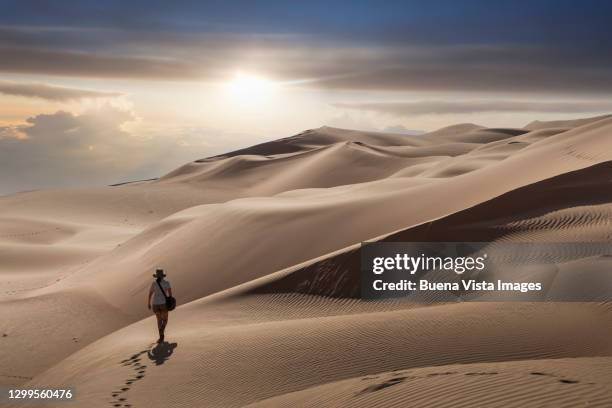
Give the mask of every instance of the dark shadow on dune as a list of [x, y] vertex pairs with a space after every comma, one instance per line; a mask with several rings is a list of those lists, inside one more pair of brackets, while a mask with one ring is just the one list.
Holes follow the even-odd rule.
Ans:
[[[499, 196], [441, 218], [404, 229], [386, 236], [377, 238], [377, 242], [484, 242], [495, 241], [508, 233], [511, 223], [538, 217], [557, 211], [574, 207], [599, 205], [612, 202], [612, 161], [607, 161], [584, 168], [565, 173], [514, 189]], [[303, 266], [264, 284], [249, 289], [247, 294], [300, 293], [328, 297], [357, 299], [361, 297], [360, 265], [361, 259], [360, 247], [355, 245], [353, 247]]]
[[172, 354], [174, 350], [178, 345], [177, 343], [169, 343], [164, 341], [164, 342], [155, 345], [152, 349], [148, 350], [147, 354], [149, 359], [153, 361], [156, 365], [160, 365], [169, 359]]

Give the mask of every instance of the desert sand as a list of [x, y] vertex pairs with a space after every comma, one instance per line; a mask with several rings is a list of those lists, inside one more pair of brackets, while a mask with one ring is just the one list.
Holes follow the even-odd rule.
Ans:
[[[612, 306], [608, 301], [612, 288], [593, 280], [598, 296], [593, 302], [460, 302], [420, 304], [398, 300], [368, 301], [359, 300], [359, 244], [364, 241], [421, 241], [612, 242], [612, 115], [578, 120], [531, 123], [521, 128], [495, 129], [465, 123], [417, 136], [356, 131], [326, 127], [187, 164], [155, 180], [100, 187], [26, 192], [0, 197], [0, 384], [27, 387], [73, 387], [77, 398], [61, 406], [102, 407], [345, 407], [402, 406], [435, 407], [612, 407]], [[180, 305], [170, 316], [166, 342], [157, 346], [155, 321], [146, 307], [146, 296], [155, 267], [164, 267]], [[609, 264], [577, 253], [574, 262], [585, 262], [584, 273], [560, 280], [559, 292], [604, 272]]]

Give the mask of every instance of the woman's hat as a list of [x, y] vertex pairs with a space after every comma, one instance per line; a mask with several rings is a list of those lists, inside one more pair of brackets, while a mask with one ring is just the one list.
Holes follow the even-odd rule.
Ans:
[[166, 276], [163, 269], [156, 269], [155, 274], [153, 274], [153, 277], [158, 278], [162, 278]]

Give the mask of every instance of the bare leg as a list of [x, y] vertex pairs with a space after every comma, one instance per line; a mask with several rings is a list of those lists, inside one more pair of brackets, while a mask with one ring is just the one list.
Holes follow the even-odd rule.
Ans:
[[155, 315], [156, 315], [157, 323], [158, 330], [160, 339], [161, 339], [163, 335], [163, 331], [165, 327], [165, 323], [162, 316], [162, 312], [156, 312]]
[[164, 337], [164, 333], [168, 320], [168, 312], [166, 311], [164, 311], [160, 313], [161, 317], [161, 322], [158, 327], [159, 327], [160, 334], [160, 338], [163, 342]]

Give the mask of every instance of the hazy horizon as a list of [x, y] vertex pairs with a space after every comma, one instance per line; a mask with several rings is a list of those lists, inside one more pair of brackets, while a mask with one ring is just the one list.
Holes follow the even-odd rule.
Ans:
[[612, 32], [607, 21], [612, 5], [595, 1], [579, 2], [539, 1], [526, 4], [490, 4], [483, 1], [454, 2], [449, 0], [432, 2], [406, 1], [381, 4], [373, 1], [288, 3], [275, 1], [234, 3], [184, 2], [175, 5], [162, 2], [81, 2], [71, 5], [46, 5], [31, 1], [5, 1], [0, 26], [0, 194], [49, 187], [96, 185], [156, 177], [186, 162], [297, 133], [324, 125], [361, 130], [403, 132], [428, 131], [458, 123], [470, 122], [489, 127], [520, 127], [533, 120], [571, 119], [611, 113], [612, 74], [609, 54]]

